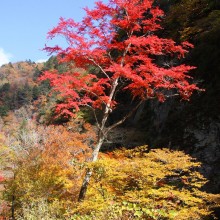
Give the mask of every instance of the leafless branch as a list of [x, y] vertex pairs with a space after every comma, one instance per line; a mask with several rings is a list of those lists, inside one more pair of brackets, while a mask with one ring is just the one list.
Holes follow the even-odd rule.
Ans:
[[93, 107], [87, 104], [84, 106], [90, 107], [88, 108], [92, 109], [94, 115], [97, 125], [97, 126], [100, 131], [101, 127], [100, 129], [100, 124], [99, 124], [95, 110]]
[[88, 59], [93, 62], [102, 72], [111, 82], [111, 80], [110, 78], [104, 69], [93, 59], [91, 58]]
[[142, 100], [130, 111], [128, 111], [130, 112], [126, 115], [120, 120], [112, 125], [106, 129], [104, 134], [106, 135], [108, 132], [116, 127], [121, 124], [135, 112], [143, 102], [143, 100]]
[[97, 98], [105, 105], [108, 104], [101, 99], [100, 98], [98, 95], [93, 92], [90, 91], [90, 90], [83, 88], [81, 88], [81, 90], [89, 93], [93, 95]]

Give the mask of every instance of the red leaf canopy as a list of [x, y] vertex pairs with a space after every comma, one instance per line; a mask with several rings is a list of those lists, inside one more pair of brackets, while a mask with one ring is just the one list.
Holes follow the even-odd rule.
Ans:
[[[49, 79], [54, 90], [59, 91], [61, 97], [64, 98], [64, 103], [57, 105], [57, 111], [63, 114], [68, 114], [72, 115], [72, 109], [79, 110], [80, 106], [89, 105], [95, 108], [99, 108], [104, 105], [113, 107], [116, 103], [114, 99], [114, 94], [120, 87], [120, 90], [129, 90], [132, 96], [142, 99], [157, 98], [161, 101], [165, 100], [167, 90], [173, 90], [175, 94], [179, 94], [184, 99], [189, 99], [193, 91], [199, 89], [196, 85], [189, 82], [189, 77], [188, 72], [196, 67], [184, 65], [176, 65], [172, 62], [168, 63], [158, 61], [157, 57], [174, 60], [182, 59], [184, 56], [193, 45], [187, 42], [178, 45], [172, 40], [158, 37], [155, 32], [162, 28], [159, 23], [164, 14], [162, 10], [153, 6], [153, 0], [109, 0], [109, 4], [105, 4], [101, 1], [96, 2], [95, 8], [91, 10], [85, 7], [86, 15], [81, 22], [75, 22], [74, 20], [61, 18], [59, 24], [48, 33], [48, 38], [53, 38], [59, 36], [64, 37], [68, 44], [68, 48], [62, 48], [58, 46], [44, 48], [46, 51], [56, 54], [60, 62], [73, 63], [77, 68], [88, 69], [89, 66], [96, 66], [100, 71], [102, 75], [98, 77], [96, 72], [84, 73], [78, 73], [71, 71], [59, 75], [56, 71], [47, 71], [41, 78], [42, 80]], [[126, 83], [118, 85], [121, 80]]]

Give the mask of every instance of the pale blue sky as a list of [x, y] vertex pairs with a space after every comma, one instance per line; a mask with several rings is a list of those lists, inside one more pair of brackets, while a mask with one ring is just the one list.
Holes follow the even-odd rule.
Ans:
[[[69, 18], [73, 18], [79, 22], [85, 13], [83, 9], [86, 5], [90, 8], [94, 6], [95, 0], [1, 0], [0, 9], [0, 31], [1, 29], [0, 38], [0, 66], [4, 63], [22, 61], [29, 59], [33, 61], [43, 60], [48, 58], [48, 56], [45, 52], [41, 50], [47, 42], [46, 36], [48, 31], [54, 27], [58, 22], [60, 17]], [[107, 3], [107, 0], [103, 1]]]

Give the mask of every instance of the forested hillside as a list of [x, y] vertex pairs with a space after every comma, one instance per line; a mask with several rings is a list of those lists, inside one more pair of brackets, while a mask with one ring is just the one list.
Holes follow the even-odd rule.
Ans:
[[10, 63], [0, 66], [0, 219], [37, 220], [71, 219], [75, 220], [94, 219], [130, 220], [135, 219], [202, 219], [218, 219], [220, 202], [220, 79], [220, 3], [216, 0], [166, 0], [122, 1], [112, 0], [109, 6], [98, 2], [94, 10], [86, 9], [87, 16], [80, 24], [70, 20], [61, 19], [59, 25], [49, 32], [50, 39], [63, 34], [69, 44], [69, 48], [52, 47], [48, 46], [44, 49], [52, 55], [46, 62], [36, 63], [29, 60], [15, 63]]

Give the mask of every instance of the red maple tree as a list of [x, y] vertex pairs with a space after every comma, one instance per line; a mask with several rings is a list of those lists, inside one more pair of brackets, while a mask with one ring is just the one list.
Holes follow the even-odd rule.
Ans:
[[[88, 106], [93, 109], [103, 109], [103, 115], [101, 119], [97, 124], [99, 129], [98, 141], [93, 153], [91, 161], [97, 161], [99, 151], [105, 139], [107, 133], [112, 129], [125, 121], [140, 105], [143, 101], [154, 98], [164, 101], [169, 95], [167, 94], [179, 95], [184, 99], [189, 99], [193, 91], [200, 89], [194, 84], [189, 82], [190, 77], [187, 73], [195, 67], [182, 64], [172, 65], [168, 63], [159, 64], [157, 57], [169, 59], [182, 59], [189, 49], [194, 46], [189, 43], [184, 41], [181, 45], [177, 45], [173, 40], [158, 37], [155, 32], [162, 28], [159, 23], [164, 15], [163, 11], [153, 5], [154, 0], [109, 0], [109, 4], [105, 4], [101, 1], [96, 2], [94, 9], [85, 8], [86, 15], [81, 22], [75, 22], [74, 20], [61, 18], [59, 24], [48, 33], [49, 38], [60, 36], [64, 37], [69, 45], [65, 49], [58, 46], [48, 47], [44, 49], [50, 53], [55, 53], [61, 63], [67, 63], [81, 69], [87, 69], [91, 66], [96, 66], [100, 72], [97, 76], [97, 71], [93, 72], [78, 72], [70, 71], [60, 74], [55, 70], [46, 71], [41, 78], [42, 80], [49, 79], [50, 83], [54, 90], [58, 92], [63, 99], [63, 103], [57, 105], [57, 113], [73, 116], [79, 110], [81, 106]], [[111, 113], [117, 106], [116, 93], [119, 91], [129, 91], [131, 95], [135, 100], [139, 100], [135, 108], [117, 122], [106, 128], [106, 123], [108, 118]], [[81, 189], [79, 200], [84, 199], [89, 180], [92, 174], [92, 170], [88, 170]], [[167, 93], [168, 90], [172, 90], [172, 92]]]

